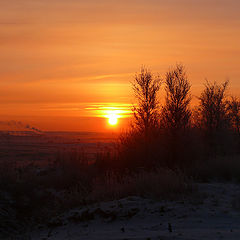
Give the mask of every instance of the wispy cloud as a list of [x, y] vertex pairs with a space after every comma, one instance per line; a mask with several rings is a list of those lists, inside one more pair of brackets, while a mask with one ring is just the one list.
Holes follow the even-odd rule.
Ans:
[[21, 23], [18, 22], [0, 22], [0, 25], [17, 25]]
[[117, 114], [120, 118], [124, 118], [129, 117], [132, 115], [132, 109], [133, 105], [132, 104], [124, 103], [111, 103], [107, 102], [103, 103], [99, 102], [101, 103], [76, 103], [62, 104], [54, 105], [54, 104], [40, 108], [40, 110], [61, 112], [63, 111], [67, 113], [68, 112], [76, 113], [74, 114], [76, 115], [88, 117], [106, 117], [109, 113], [113, 112]]
[[123, 118], [130, 117], [132, 114], [132, 105], [130, 104], [109, 103], [98, 103], [96, 104], [92, 104], [86, 107], [85, 106], [85, 110], [89, 112], [94, 116], [101, 117], [105, 117], [112, 113], [113, 113], [119, 116], [119, 118]]

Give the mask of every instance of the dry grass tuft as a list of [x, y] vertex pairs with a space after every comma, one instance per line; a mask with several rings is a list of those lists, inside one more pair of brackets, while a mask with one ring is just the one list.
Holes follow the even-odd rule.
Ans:
[[104, 178], [95, 180], [93, 190], [89, 197], [89, 201], [101, 201], [118, 199], [129, 196], [137, 196], [153, 198], [160, 199], [172, 199], [177, 197], [175, 196], [184, 195], [192, 190], [192, 185], [180, 172], [178, 173], [171, 170], [165, 169], [159, 169], [153, 172], [149, 172], [143, 171], [133, 174], [118, 175], [112, 172], [108, 173]]
[[197, 166], [193, 169], [193, 175], [195, 175], [197, 179], [204, 181], [209, 181], [213, 180], [222, 181], [233, 181], [240, 182], [240, 158], [239, 154], [234, 156], [218, 156], [218, 157], [214, 159], [210, 159], [207, 161], [203, 161]]

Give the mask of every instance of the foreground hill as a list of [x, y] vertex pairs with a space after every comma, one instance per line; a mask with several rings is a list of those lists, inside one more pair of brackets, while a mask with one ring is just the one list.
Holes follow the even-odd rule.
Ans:
[[103, 202], [78, 209], [74, 209], [54, 219], [49, 220], [47, 226], [40, 226], [30, 234], [31, 239], [53, 239], [60, 240], [67, 239], [75, 240], [79, 239], [83, 240], [96, 239], [100, 240], [131, 239], [152, 239], [185, 239], [183, 240], [198, 239], [240, 239], [240, 185], [227, 183], [210, 183], [208, 184], [198, 184], [196, 193], [186, 198], [176, 201], [161, 201], [146, 199], [138, 197], [130, 197], [114, 201], [107, 202]]

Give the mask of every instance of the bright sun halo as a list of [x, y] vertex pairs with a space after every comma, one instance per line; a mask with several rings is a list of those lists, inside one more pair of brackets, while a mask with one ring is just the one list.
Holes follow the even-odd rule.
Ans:
[[108, 117], [108, 121], [109, 125], [113, 126], [117, 124], [118, 122], [118, 118], [116, 114], [110, 114]]

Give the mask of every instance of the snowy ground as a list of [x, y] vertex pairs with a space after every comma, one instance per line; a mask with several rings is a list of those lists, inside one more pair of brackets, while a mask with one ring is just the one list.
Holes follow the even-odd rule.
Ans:
[[147, 240], [159, 239], [157, 240], [180, 239], [188, 240], [193, 239], [240, 239], [240, 185], [232, 184], [213, 183], [211, 184], [199, 184], [197, 194], [191, 197], [177, 201], [156, 201], [135, 197], [131, 197], [115, 201], [96, 204], [79, 209], [75, 209], [55, 219], [49, 221], [48, 227], [43, 227], [36, 230], [31, 234], [31, 239], [71, 240], [93, 240], [97, 239], [107, 240], [142, 239]]

